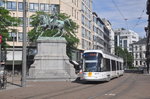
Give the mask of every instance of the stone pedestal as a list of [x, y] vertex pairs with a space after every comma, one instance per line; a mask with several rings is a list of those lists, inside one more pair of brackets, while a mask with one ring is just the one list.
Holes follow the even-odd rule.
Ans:
[[57, 37], [41, 37], [37, 39], [38, 52], [34, 59], [35, 59], [34, 63], [32, 64], [30, 69], [29, 70], [29, 75], [28, 79], [35, 80], [72, 80], [76, 79], [75, 69], [74, 68], [72, 64], [70, 64], [68, 56], [66, 54], [66, 42], [65, 38]]

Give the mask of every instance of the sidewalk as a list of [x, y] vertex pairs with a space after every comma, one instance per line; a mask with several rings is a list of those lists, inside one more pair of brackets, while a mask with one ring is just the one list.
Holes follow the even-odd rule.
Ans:
[[12, 78], [11, 76], [7, 78], [7, 82], [6, 89], [4, 89], [0, 90], [0, 93], [2, 91], [14, 89], [22, 87], [21, 86], [21, 76], [17, 76], [19, 75], [15, 76]]

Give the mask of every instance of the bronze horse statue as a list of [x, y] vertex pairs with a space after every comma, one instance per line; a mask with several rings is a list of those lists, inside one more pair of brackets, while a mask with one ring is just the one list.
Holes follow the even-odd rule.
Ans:
[[69, 19], [62, 20], [58, 20], [57, 17], [58, 16], [54, 16], [52, 17], [48, 15], [39, 15], [39, 19], [40, 21], [38, 26], [37, 27], [36, 31], [39, 32], [39, 29], [42, 29], [41, 34], [39, 36], [40, 38], [43, 34], [45, 30], [46, 31], [48, 29], [54, 29], [55, 28], [59, 31], [57, 33], [52, 36], [55, 37], [59, 35], [60, 35], [61, 38], [64, 34], [65, 33], [64, 28], [65, 24], [69, 24], [67, 25], [71, 26], [71, 24], [69, 20]]

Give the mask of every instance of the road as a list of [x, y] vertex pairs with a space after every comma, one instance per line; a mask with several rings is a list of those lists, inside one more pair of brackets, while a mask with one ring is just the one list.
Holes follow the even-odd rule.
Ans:
[[25, 88], [20, 88], [20, 87], [8, 90], [4, 90], [0, 91], [0, 99], [150, 99], [150, 75], [138, 74], [123, 74], [125, 75], [115, 79], [114, 79], [109, 82], [71, 82], [67, 81], [55, 82], [56, 81], [48, 82], [28, 82], [27, 87]]

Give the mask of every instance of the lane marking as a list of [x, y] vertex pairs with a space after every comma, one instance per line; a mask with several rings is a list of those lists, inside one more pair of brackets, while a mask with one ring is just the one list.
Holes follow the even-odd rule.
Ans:
[[110, 93], [111, 94], [106, 94], [104, 95], [111, 96], [115, 96], [116, 94]]

